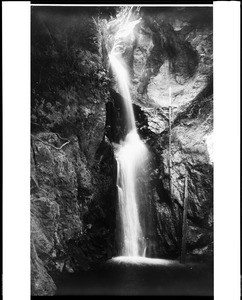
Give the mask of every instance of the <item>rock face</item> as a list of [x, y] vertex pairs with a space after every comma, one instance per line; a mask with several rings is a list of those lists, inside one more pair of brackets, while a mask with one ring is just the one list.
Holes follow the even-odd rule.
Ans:
[[[165, 11], [158, 12], [150, 11], [144, 11], [143, 23], [137, 31], [137, 42], [134, 52], [134, 76], [133, 97], [146, 116], [147, 126], [143, 131], [144, 138], [148, 138], [157, 166], [153, 176], [154, 182], [153, 186], [154, 202], [156, 214], [158, 243], [161, 255], [168, 255], [179, 257], [181, 247], [183, 203], [184, 199], [184, 177], [188, 176], [188, 216], [187, 253], [194, 257], [198, 257], [202, 259], [211, 259], [213, 246], [213, 166], [211, 144], [213, 125], [212, 50], [212, 11], [208, 9], [201, 10], [200, 14], [206, 16], [206, 20], [198, 17], [197, 12], [192, 9], [172, 9]], [[172, 97], [171, 161], [172, 165], [170, 177], [168, 166], [169, 162], [168, 132], [169, 87], [171, 87]], [[172, 182], [172, 190], [170, 191], [170, 178]]]
[[[33, 294], [45, 293], [40, 288], [46, 289], [46, 281], [51, 287], [45, 292], [49, 295], [49, 289], [54, 288], [53, 280], [47, 280], [49, 273], [54, 276], [61, 272], [73, 272], [82, 269], [87, 269], [97, 260], [107, 259], [112, 253], [113, 235], [112, 214], [115, 218], [116, 213], [112, 212], [113, 184], [112, 156], [110, 144], [104, 140], [96, 150], [95, 167], [90, 167], [84, 154], [80, 149], [76, 135], [70, 137], [70, 142], [61, 149], [53, 145], [61, 142], [56, 133], [45, 133], [41, 132], [32, 136], [32, 164], [31, 189], [32, 193], [31, 200], [31, 240], [33, 244], [33, 269], [36, 269], [36, 273], [42, 274], [33, 287]], [[35, 272], [31, 275], [35, 278]]]
[[[208, 259], [212, 256], [213, 230], [213, 223], [212, 219], [213, 213], [213, 166], [212, 159], [207, 141], [210, 136], [212, 128], [212, 96], [208, 98], [199, 98], [193, 101], [187, 109], [177, 117], [177, 121], [171, 131], [171, 157], [172, 165], [171, 170], [172, 190], [170, 191], [169, 184], [170, 180], [168, 164], [169, 164], [169, 151], [167, 146], [162, 149], [158, 150], [162, 163], [158, 177], [165, 190], [171, 193], [170, 200], [170, 204], [164, 203], [162, 194], [156, 200], [156, 205], [161, 214], [157, 216], [159, 221], [158, 231], [158, 235], [167, 240], [163, 245], [168, 245], [164, 251], [168, 254], [172, 246], [177, 255], [179, 253], [181, 232], [182, 224], [182, 218], [184, 195], [184, 183], [186, 175], [188, 179], [188, 222], [187, 245], [187, 251], [192, 255], [200, 254], [201, 258]], [[177, 232], [172, 231], [172, 227], [167, 228], [166, 218], [173, 220], [173, 223], [177, 225]], [[168, 145], [168, 140], [167, 133], [164, 133], [162, 142], [160, 141], [162, 145]], [[166, 229], [164, 234], [164, 226]]]
[[[158, 11], [146, 9], [140, 12], [143, 18], [141, 23], [136, 28], [136, 43], [134, 48], [133, 71], [133, 100], [145, 106], [151, 107], [158, 112], [166, 113], [169, 105], [169, 98], [168, 91], [170, 86], [172, 92], [173, 118], [174, 119], [182, 105], [186, 105], [191, 101], [206, 87], [212, 76], [212, 14], [210, 9], [201, 9], [200, 11], [188, 9], [171, 9]], [[199, 14], [207, 17], [208, 20], [199, 19]], [[159, 125], [164, 129], [166, 124], [165, 120]], [[152, 114], [149, 119], [152, 123]], [[180, 24], [179, 29], [176, 24]]]
[[115, 168], [112, 145], [105, 136], [106, 116], [106, 103], [110, 98], [107, 73], [102, 61], [103, 57], [99, 47], [101, 37], [92, 19], [87, 12], [80, 11], [77, 17], [71, 9], [64, 12], [60, 8], [54, 11], [50, 8], [33, 8], [32, 13], [32, 84], [31, 123], [32, 127], [31, 142], [31, 255], [32, 265], [31, 272], [32, 295], [54, 295], [56, 287], [56, 283], [61, 274], [90, 268], [96, 263], [111, 257], [115, 251], [114, 246], [115, 216]]

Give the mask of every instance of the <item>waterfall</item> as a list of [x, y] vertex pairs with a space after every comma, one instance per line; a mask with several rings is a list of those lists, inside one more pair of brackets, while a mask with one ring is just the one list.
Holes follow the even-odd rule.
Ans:
[[[113, 48], [109, 56], [111, 66], [113, 71], [116, 76], [119, 87], [120, 93], [122, 95], [124, 103], [128, 132], [124, 140], [120, 142], [118, 149], [115, 154], [117, 162], [117, 175], [118, 203], [121, 227], [121, 247], [120, 251], [122, 256], [145, 256], [146, 244], [146, 240], [144, 234], [144, 224], [140, 212], [141, 200], [139, 196], [140, 192], [142, 189], [142, 180], [145, 176], [146, 165], [149, 154], [146, 146], [138, 135], [135, 123], [135, 119], [129, 87], [129, 76], [126, 65], [122, 57], [120, 42], [113, 47]], [[137, 21], [129, 27], [129, 28], [133, 28]]]
[[120, 53], [118, 52], [114, 52], [115, 48], [114, 48], [109, 56], [109, 59], [113, 70], [117, 77], [118, 82], [119, 86], [120, 92], [124, 100], [126, 116], [126, 118], [128, 130], [136, 130], [134, 113], [132, 103], [131, 97], [129, 89], [129, 76], [123, 60]]

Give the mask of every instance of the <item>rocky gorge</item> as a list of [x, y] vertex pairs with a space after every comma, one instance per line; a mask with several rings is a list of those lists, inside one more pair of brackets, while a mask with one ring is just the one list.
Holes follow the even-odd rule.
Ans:
[[[124, 137], [126, 128], [121, 96], [109, 65], [108, 54], [113, 44], [115, 30], [129, 14], [130, 19], [142, 18], [135, 28], [132, 37], [123, 42], [123, 55], [129, 67], [131, 83], [130, 87], [137, 128], [140, 136], [149, 149], [151, 156], [149, 167], [149, 197], [150, 213], [146, 221], [152, 220], [153, 226], [146, 232], [149, 240], [148, 256], [178, 259], [181, 254], [182, 224], [185, 176], [188, 183], [187, 238], [187, 259], [209, 262], [213, 261], [213, 166], [212, 143], [213, 121], [213, 28], [211, 8], [195, 8], [107, 7], [73, 8], [33, 7], [32, 11], [31, 54], [31, 244], [31, 285], [32, 295], [55, 295], [56, 284], [63, 274], [92, 269], [98, 264], [111, 258], [117, 254], [117, 205], [115, 145]], [[169, 87], [171, 88], [172, 114], [169, 121]], [[169, 169], [169, 155], [171, 159], [171, 175]], [[169, 137], [172, 141], [169, 151]]]

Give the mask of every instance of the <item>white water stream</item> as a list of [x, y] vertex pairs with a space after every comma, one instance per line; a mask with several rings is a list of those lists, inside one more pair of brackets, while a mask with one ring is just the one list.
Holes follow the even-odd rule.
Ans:
[[[135, 124], [135, 119], [129, 87], [129, 76], [126, 65], [119, 50], [119, 44], [113, 47], [109, 57], [112, 69], [117, 78], [119, 89], [124, 101], [128, 132], [124, 140], [120, 142], [120, 145], [116, 153], [117, 167], [118, 165], [117, 176], [117, 182], [119, 206], [119, 211], [121, 222], [121, 229], [122, 233], [121, 238], [121, 256], [145, 256], [146, 244], [142, 228], [142, 221], [140, 216], [139, 205], [138, 192], [141, 184], [138, 178], [142, 177], [143, 173], [145, 169], [148, 155], [148, 149], [139, 136]], [[131, 30], [138, 23], [136, 22], [130, 26]]]

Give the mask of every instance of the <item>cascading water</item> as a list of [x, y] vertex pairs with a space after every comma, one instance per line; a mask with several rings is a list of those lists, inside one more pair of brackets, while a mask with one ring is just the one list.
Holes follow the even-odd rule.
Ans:
[[[146, 146], [138, 135], [135, 123], [135, 119], [129, 87], [129, 76], [126, 65], [122, 57], [122, 46], [119, 41], [114, 46], [109, 56], [111, 66], [114, 73], [116, 75], [120, 91], [124, 101], [128, 133], [123, 141], [121, 141], [117, 151], [116, 150], [117, 170], [117, 181], [119, 208], [121, 227], [121, 256], [145, 256], [146, 246], [146, 240], [144, 236], [144, 231], [140, 213], [140, 204], [138, 195], [142, 184], [140, 178], [144, 177], [144, 172], [149, 154]], [[127, 36], [133, 29], [140, 20], [135, 20], [127, 25], [118, 32], [118, 37], [120, 37], [120, 31], [122, 36]]]

